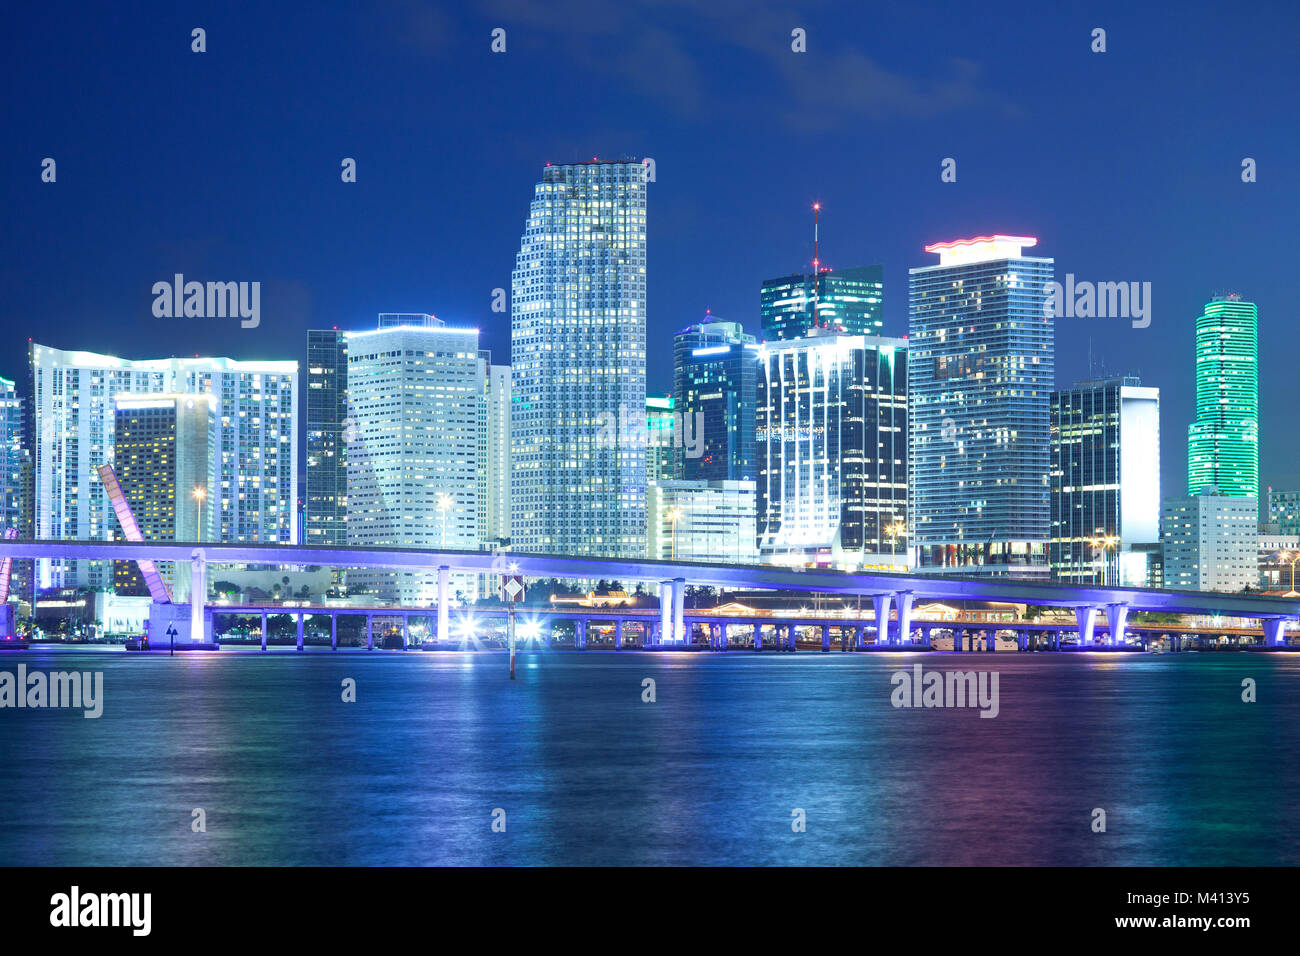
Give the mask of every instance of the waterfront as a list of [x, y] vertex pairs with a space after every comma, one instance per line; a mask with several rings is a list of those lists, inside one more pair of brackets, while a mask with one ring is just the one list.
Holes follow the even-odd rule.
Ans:
[[[519, 681], [508, 681], [504, 654], [367, 652], [130, 654], [116, 649], [40, 648], [0, 655], [0, 669], [103, 670], [103, 717], [87, 721], [75, 710], [0, 710], [1, 799], [0, 862], [7, 864], [682, 864], [1255, 865], [1300, 863], [1300, 771], [1292, 757], [1300, 740], [1300, 658], [1287, 654], [1089, 655], [537, 653], [520, 656]], [[998, 718], [982, 720], [974, 709], [894, 709], [889, 675], [920, 661], [927, 670], [998, 670], [1001, 696]], [[357, 680], [357, 703], [341, 702], [341, 681]], [[1241, 681], [1256, 680], [1258, 703], [1241, 702]], [[206, 811], [207, 833], [191, 832], [191, 810]], [[1091, 832], [1091, 812], [1107, 811], [1107, 833]], [[792, 809], [806, 811], [807, 832], [791, 831]], [[507, 832], [492, 832], [493, 808], [506, 810]], [[641, 701], [645, 677], [656, 680], [656, 703]]]

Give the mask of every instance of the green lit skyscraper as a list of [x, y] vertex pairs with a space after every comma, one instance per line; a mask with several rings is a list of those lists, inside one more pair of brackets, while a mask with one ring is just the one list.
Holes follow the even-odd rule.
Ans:
[[1258, 440], [1258, 390], [1257, 305], [1242, 300], [1238, 294], [1227, 294], [1207, 303], [1196, 325], [1196, 421], [1189, 426], [1188, 453], [1188, 495], [1195, 496], [1208, 486], [1216, 486], [1222, 495], [1258, 498], [1259, 475]]

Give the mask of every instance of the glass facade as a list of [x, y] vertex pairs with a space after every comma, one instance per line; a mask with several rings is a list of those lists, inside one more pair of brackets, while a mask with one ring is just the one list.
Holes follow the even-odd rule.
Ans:
[[964, 575], [1048, 576], [1047, 547], [1050, 531], [1050, 398], [1054, 376], [1053, 320], [1046, 305], [1045, 290], [1053, 278], [1053, 259], [1022, 257], [1021, 248], [1037, 244], [1033, 238], [995, 236], [926, 246], [926, 251], [940, 253], [940, 264], [910, 269], [908, 364], [911, 532], [919, 570]]
[[[629, 434], [621, 422], [643, 418], [646, 400], [646, 166], [639, 162], [594, 162], [546, 167], [534, 193], [512, 277], [512, 550], [582, 556], [643, 557], [646, 531], [646, 444], [643, 434]], [[604, 441], [604, 422], [619, 421], [617, 441]]]
[[345, 333], [335, 330], [309, 330], [307, 344], [307, 390], [305, 544], [340, 547], [346, 543], [347, 491], [347, 467], [345, 433], [347, 426], [347, 346]]
[[687, 481], [666, 480], [650, 486], [647, 498], [649, 519], [647, 556], [653, 559], [751, 565], [757, 563], [755, 482], [751, 481]]
[[1208, 486], [1215, 486], [1222, 495], [1259, 498], [1257, 309], [1254, 303], [1242, 301], [1239, 295], [1229, 294], [1208, 302], [1196, 324], [1196, 420], [1189, 426], [1188, 449], [1188, 495], [1195, 496]]
[[1143, 388], [1136, 376], [1077, 383], [1072, 389], [1051, 393], [1051, 534], [1048, 560], [1053, 578], [1076, 584], [1119, 585], [1124, 554], [1136, 544], [1154, 544], [1159, 542], [1158, 518], [1161, 505], [1159, 479], [1159, 394], [1156, 388]]
[[745, 334], [740, 324], [707, 316], [704, 321], [679, 331], [674, 338], [674, 398], [684, 428], [690, 430], [690, 440], [677, 449], [678, 475], [685, 480], [752, 480], [756, 477], [754, 432], [758, 362], [754, 336]]
[[756, 419], [758, 515], [760, 551], [765, 562], [854, 568], [906, 562], [907, 392], [908, 349], [905, 340], [817, 331], [803, 339], [760, 345]]
[[832, 329], [839, 328], [852, 335], [880, 335], [883, 328], [883, 268], [879, 264], [840, 270], [820, 269], [815, 276], [798, 274], [766, 280], [761, 285], [760, 302], [762, 334], [766, 340], [783, 340], [801, 337], [814, 328]]

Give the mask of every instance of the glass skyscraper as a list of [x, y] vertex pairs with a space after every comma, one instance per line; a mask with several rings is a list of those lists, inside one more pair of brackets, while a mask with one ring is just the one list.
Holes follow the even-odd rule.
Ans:
[[819, 267], [816, 275], [797, 274], [766, 280], [761, 284], [760, 302], [762, 335], [768, 340], [783, 340], [801, 337], [814, 328], [840, 328], [852, 335], [880, 335], [883, 328], [883, 269], [879, 264], [840, 270]]
[[906, 565], [907, 388], [909, 356], [905, 340], [815, 330], [804, 338], [763, 344], [758, 351], [756, 433], [759, 548], [765, 562], [858, 569], [865, 566]]
[[1002, 575], [1046, 578], [1049, 533], [1050, 399], [1054, 375], [1053, 323], [1045, 290], [1053, 278], [1053, 259], [1021, 256], [1022, 248], [1037, 244], [1035, 238], [995, 235], [927, 245], [925, 251], [940, 254], [940, 264], [910, 269], [909, 359], [911, 532], [919, 570], [962, 575]]
[[347, 354], [346, 333], [334, 330], [308, 330], [307, 353], [307, 388], [305, 544], [339, 546], [346, 544], [347, 472], [345, 432], [347, 428]]
[[1259, 498], [1257, 309], [1254, 303], [1243, 301], [1239, 295], [1227, 294], [1207, 303], [1196, 324], [1196, 420], [1189, 426], [1188, 449], [1188, 494], [1192, 498], [1211, 485], [1224, 496]]
[[[646, 548], [646, 430], [624, 428], [624, 421], [643, 420], [646, 403], [646, 166], [637, 161], [595, 162], [546, 167], [534, 193], [512, 276], [512, 549], [517, 551], [641, 558]], [[619, 422], [616, 440], [607, 440], [610, 420]]]
[[709, 314], [705, 319], [678, 332], [674, 339], [674, 398], [683, 428], [689, 432], [696, 449], [688, 449], [684, 441], [676, 451], [679, 464], [676, 472], [683, 480], [730, 481], [755, 479], [756, 471], [754, 434], [756, 392], [759, 363], [755, 337], [745, 333], [739, 323], [723, 321]]
[[1126, 558], [1135, 544], [1158, 544], [1160, 537], [1159, 389], [1141, 386], [1139, 379], [1131, 376], [1078, 382], [1070, 389], [1051, 393], [1051, 531], [1049, 562], [1053, 578], [1076, 584], [1120, 585], [1122, 564], [1142, 563], [1137, 578], [1145, 584], [1147, 552], [1137, 552], [1134, 559]]

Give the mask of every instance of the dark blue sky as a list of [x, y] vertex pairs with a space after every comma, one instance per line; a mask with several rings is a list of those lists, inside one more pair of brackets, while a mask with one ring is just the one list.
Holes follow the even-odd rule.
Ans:
[[[907, 267], [932, 263], [925, 242], [996, 232], [1039, 236], [1038, 253], [1056, 258], [1058, 277], [1153, 283], [1153, 323], [1141, 331], [1118, 319], [1060, 319], [1057, 331], [1057, 385], [1087, 374], [1089, 353], [1110, 372], [1135, 372], [1162, 390], [1163, 494], [1185, 490], [1185, 436], [1193, 405], [1192, 330], [1201, 305], [1214, 291], [1237, 290], [1260, 305], [1262, 482], [1300, 488], [1300, 457], [1292, 437], [1297, 330], [1295, 237], [1300, 206], [1296, 3], [1086, 3], [819, 3], [479, 0], [470, 14], [448, 4], [319, 2], [269, 11], [266, 4], [12, 5], [0, 37], [4, 146], [0, 153], [0, 375], [26, 379], [26, 340], [145, 357], [199, 353], [302, 360], [308, 327], [370, 327], [378, 311], [431, 311], [453, 322], [478, 325], [498, 361], [508, 357], [509, 316], [489, 311], [493, 288], [507, 287], [528, 203], [544, 162], [652, 156], [658, 169], [648, 208], [650, 388], [664, 391], [671, 380], [671, 333], [708, 309], [757, 329], [759, 281], [806, 267], [811, 257], [810, 202], [823, 201], [823, 259], [834, 267], [885, 264], [887, 333], [906, 332]], [[199, 279], [262, 281], [262, 326], [244, 331], [232, 320], [154, 319], [150, 286], [178, 271]], [[341, 158], [357, 158], [358, 183], [340, 183]], [[206, 28], [208, 53], [190, 52], [190, 29]], [[58, 183], [40, 182], [41, 159], [56, 158]], [[958, 182], [940, 183], [942, 158], [957, 159]], [[490, 31], [507, 29], [507, 53], [490, 53]], [[1240, 162], [1257, 159], [1259, 182], [1242, 184]], [[790, 52], [792, 28], [807, 30], [807, 54]], [[1107, 53], [1090, 52], [1092, 28], [1107, 29]]]

